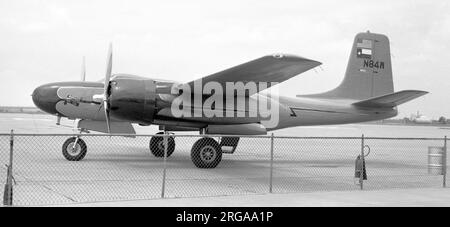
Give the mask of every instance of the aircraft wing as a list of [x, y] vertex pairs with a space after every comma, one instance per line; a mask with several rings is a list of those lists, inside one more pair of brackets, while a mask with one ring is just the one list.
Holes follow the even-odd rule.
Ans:
[[[248, 82], [253, 82], [257, 83], [262, 82], [273, 82], [280, 83], [317, 66], [321, 65], [321, 63], [316, 61], [292, 55], [276, 54], [262, 57], [254, 60], [222, 71], [188, 83], [192, 92], [194, 89], [194, 83], [201, 83], [202, 86], [209, 82], [215, 81], [221, 84], [224, 89], [225, 89], [226, 82], [242, 82], [245, 84]], [[258, 92], [271, 86], [269, 83], [266, 88], [258, 89], [257, 92]]]
[[377, 97], [357, 102], [353, 104], [353, 105], [365, 107], [387, 107], [391, 108], [407, 102], [414, 99], [424, 95], [428, 93], [429, 92], [424, 91], [414, 90], [406, 90], [402, 91]]

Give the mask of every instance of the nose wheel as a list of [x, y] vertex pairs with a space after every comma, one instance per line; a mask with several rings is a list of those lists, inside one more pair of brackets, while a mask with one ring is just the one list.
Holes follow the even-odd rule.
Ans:
[[[162, 136], [153, 136], [150, 141], [149, 146], [150, 150], [155, 157], [164, 157], [165, 148], [164, 137]], [[175, 141], [173, 136], [171, 136], [167, 137], [168, 148], [167, 151], [167, 157], [170, 157], [174, 151], [175, 149]], [[156, 134], [158, 135], [162, 135], [165, 133], [160, 132]]]
[[206, 137], [198, 140], [193, 146], [191, 152], [191, 158], [195, 166], [199, 168], [215, 168], [221, 162], [222, 158], [222, 150], [218, 142], [211, 138]]
[[87, 146], [85, 142], [81, 139], [77, 137], [71, 137], [65, 141], [62, 147], [62, 152], [64, 157], [69, 161], [81, 161], [85, 156], [87, 152]]

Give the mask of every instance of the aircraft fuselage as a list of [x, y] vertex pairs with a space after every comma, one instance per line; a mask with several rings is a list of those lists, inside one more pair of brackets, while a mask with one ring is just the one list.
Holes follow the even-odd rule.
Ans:
[[[282, 129], [289, 127], [315, 125], [323, 125], [353, 123], [378, 120], [390, 118], [396, 116], [397, 112], [396, 108], [362, 108], [351, 104], [358, 100], [346, 99], [323, 99], [303, 97], [290, 97], [278, 96], [275, 102], [278, 106], [278, 124], [274, 127], [266, 126], [267, 131]], [[50, 114], [69, 118], [70, 119], [87, 119], [97, 121], [105, 121], [104, 117], [100, 99], [103, 91], [103, 83], [91, 82], [62, 82], [60, 83], [53, 83], [41, 86], [33, 92], [33, 101], [39, 108]], [[198, 117], [194, 116], [189, 117], [177, 118], [171, 115], [170, 110], [170, 95], [164, 97], [160, 95], [156, 98], [159, 106], [155, 111], [145, 112], [141, 113], [153, 116], [144, 117], [144, 119], [152, 119], [152, 121], [135, 121], [131, 123], [147, 124], [168, 125], [197, 129], [205, 127], [209, 125], [225, 125], [240, 124], [261, 123], [261, 118], [256, 115], [258, 117], [217, 117], [207, 118], [203, 116]], [[256, 94], [249, 98], [241, 97], [244, 99], [268, 98], [268, 96], [260, 94]], [[113, 117], [113, 121], [122, 121], [122, 119]], [[166, 82], [162, 82], [167, 88], [170, 84]], [[247, 105], [245, 111], [249, 111]]]

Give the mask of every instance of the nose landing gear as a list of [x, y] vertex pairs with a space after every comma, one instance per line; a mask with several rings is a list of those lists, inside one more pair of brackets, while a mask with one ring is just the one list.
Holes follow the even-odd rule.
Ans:
[[65, 141], [62, 147], [62, 152], [64, 157], [69, 161], [80, 161], [86, 156], [87, 150], [87, 146], [86, 144], [81, 138], [77, 137], [71, 137]]

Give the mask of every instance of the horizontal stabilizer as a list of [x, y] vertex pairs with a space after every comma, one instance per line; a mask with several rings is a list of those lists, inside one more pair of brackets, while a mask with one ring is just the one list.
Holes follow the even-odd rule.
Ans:
[[415, 99], [428, 93], [428, 92], [424, 91], [414, 90], [406, 90], [398, 92], [397, 92], [390, 94], [384, 95], [369, 99], [357, 102], [352, 105], [354, 105], [364, 107], [372, 107], [391, 108], [407, 102], [411, 100]]

